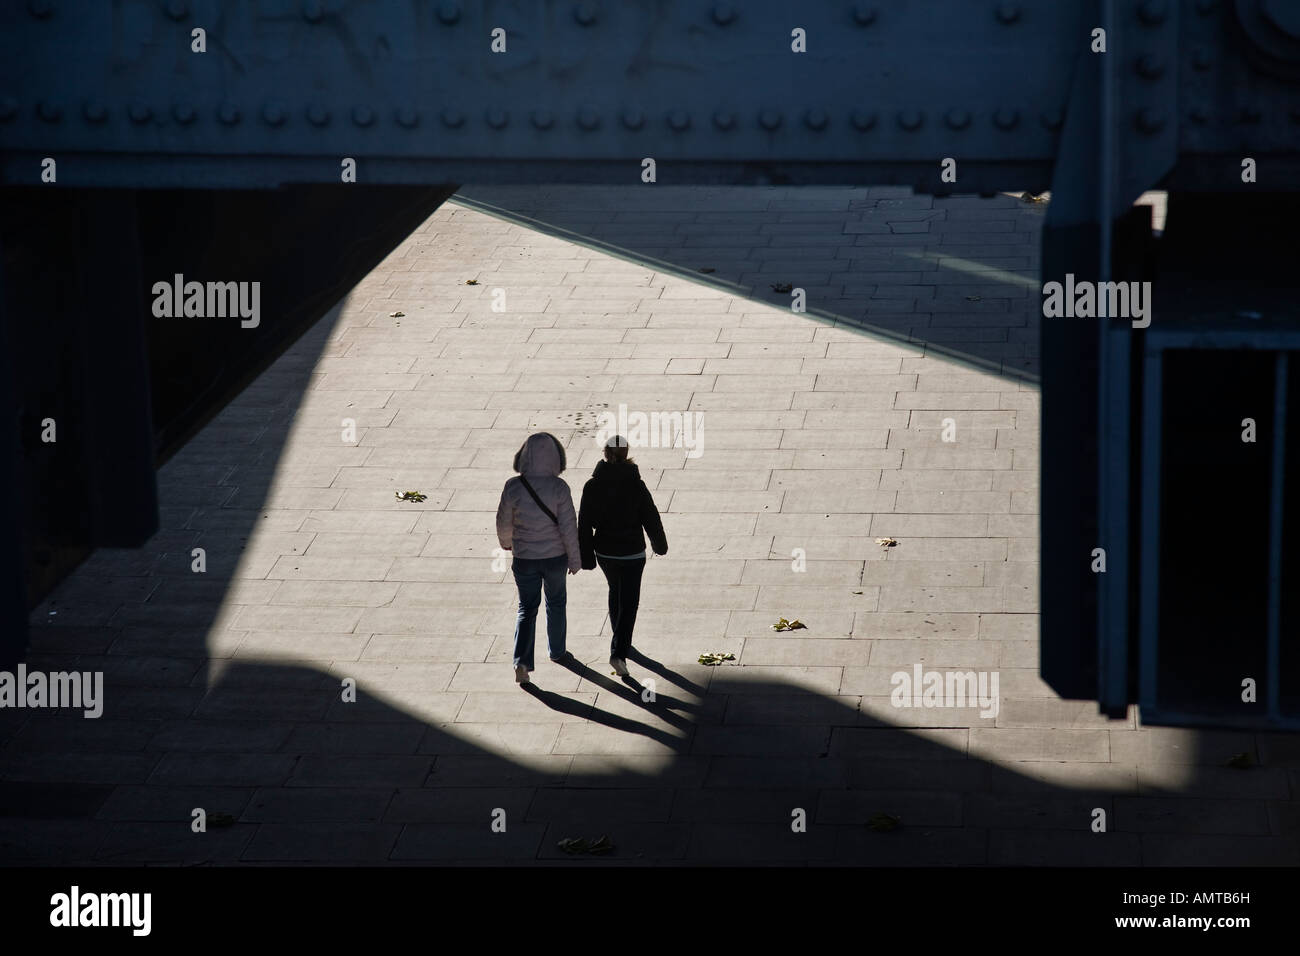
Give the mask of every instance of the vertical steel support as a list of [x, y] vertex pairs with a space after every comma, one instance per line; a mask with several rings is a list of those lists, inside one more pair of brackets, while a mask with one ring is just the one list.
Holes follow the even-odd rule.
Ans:
[[[1130, 347], [1130, 329], [1123, 326], [1124, 318], [1106, 316], [1106, 298], [1099, 295], [1098, 352], [1098, 545], [1106, 550], [1106, 572], [1097, 577], [1097, 606], [1098, 702], [1101, 710], [1116, 715], [1126, 711], [1128, 700], [1129, 537]], [[1112, 273], [1117, 138], [1115, 124], [1116, 64], [1122, 61], [1122, 49], [1113, 46], [1102, 59], [1100, 80], [1098, 210], [1099, 234], [1098, 281], [1111, 281]], [[1121, 40], [1116, 24], [1114, 0], [1103, 0], [1101, 23], [1112, 46]]]
[[1160, 556], [1162, 433], [1161, 407], [1163, 399], [1162, 390], [1163, 352], [1156, 347], [1145, 351], [1142, 410], [1143, 426], [1141, 489], [1141, 515], [1142, 529], [1140, 549], [1139, 638], [1140, 642], [1139, 677], [1139, 705], [1146, 709], [1157, 710], [1157, 671], [1159, 643]]
[[21, 358], [14, 353], [8, 322], [14, 321], [6, 302], [6, 279], [0, 257], [0, 669], [9, 669], [24, 657], [28, 640], [25, 553], [21, 516], [24, 512], [18, 470], [22, 457], [18, 418], [19, 410], [15, 365]]
[[1278, 351], [1275, 361], [1275, 390], [1270, 507], [1269, 573], [1267, 635], [1267, 676], [1266, 697], [1270, 721], [1281, 721], [1280, 704], [1281, 699], [1280, 688], [1281, 606], [1284, 487], [1286, 467], [1286, 443], [1288, 387], [1288, 351]]

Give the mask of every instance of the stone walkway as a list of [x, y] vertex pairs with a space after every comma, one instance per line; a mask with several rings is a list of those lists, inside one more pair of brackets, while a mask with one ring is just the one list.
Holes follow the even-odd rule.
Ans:
[[[0, 860], [50, 863], [485, 862], [1193, 865], [1296, 863], [1300, 806], [1300, 750], [1295, 737], [1160, 729], [1098, 717], [1094, 703], [1061, 701], [1037, 676], [1038, 391], [1035, 383], [1038, 241], [1044, 207], [1010, 197], [936, 200], [893, 189], [642, 188], [469, 189], [438, 212], [160, 472], [163, 530], [140, 551], [99, 551], [34, 613], [34, 668], [105, 672], [106, 714], [98, 720], [27, 710], [0, 711]], [[671, 552], [648, 563], [631, 680], [610, 676], [603, 576], [589, 571], [569, 579], [569, 667], [540, 662], [532, 689], [515, 686], [509, 662], [515, 596], [508, 572], [494, 558], [493, 513], [514, 452], [530, 432], [549, 429], [566, 444], [575, 495], [597, 460], [599, 415], [626, 411], [701, 415], [698, 447], [633, 449], [663, 516]], [[922, 670], [997, 673], [999, 708], [892, 706], [893, 674]], [[568, 857], [558, 841], [606, 834], [617, 848], [605, 855]], [[701, 652], [731, 652], [736, 661], [709, 668], [696, 662]], [[807, 314], [792, 313], [785, 282], [806, 292]], [[209, 813], [208, 832], [191, 832], [193, 809]], [[1225, 764], [1243, 751], [1259, 765], [1246, 771]], [[805, 629], [775, 633], [778, 617], [802, 620]], [[192, 548], [205, 549], [206, 572], [192, 572]], [[1105, 810], [1107, 833], [1091, 832], [1096, 808]]]

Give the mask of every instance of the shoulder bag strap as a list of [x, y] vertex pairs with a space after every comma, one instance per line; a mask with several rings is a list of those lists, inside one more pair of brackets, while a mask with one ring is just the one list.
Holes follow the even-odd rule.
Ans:
[[558, 526], [558, 519], [554, 513], [546, 506], [526, 478], [521, 474], [519, 477], [525, 489], [545, 514]]

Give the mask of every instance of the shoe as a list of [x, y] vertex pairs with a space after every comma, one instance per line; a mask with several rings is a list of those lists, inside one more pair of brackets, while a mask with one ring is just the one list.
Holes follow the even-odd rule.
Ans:
[[610, 665], [618, 675], [625, 677], [630, 675], [624, 659], [617, 657], [611, 657], [610, 661]]
[[520, 665], [515, 668], [515, 679], [517, 683], [524, 684], [529, 682], [529, 673], [527, 668], [522, 665]]
[[559, 663], [563, 663], [572, 659], [572, 655], [571, 652], [566, 651], [558, 656], [553, 656], [549, 658], [552, 662]]

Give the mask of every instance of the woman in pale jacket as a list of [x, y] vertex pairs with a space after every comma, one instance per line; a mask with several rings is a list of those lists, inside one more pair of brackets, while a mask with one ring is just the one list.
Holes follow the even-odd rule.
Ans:
[[526, 684], [534, 667], [535, 624], [543, 587], [545, 591], [549, 659], [558, 662], [568, 657], [566, 650], [566, 574], [576, 574], [582, 565], [574, 506], [569, 485], [558, 476], [566, 469], [566, 455], [558, 439], [546, 432], [530, 436], [514, 457], [513, 468], [519, 475], [505, 482], [495, 522], [501, 548], [513, 552], [512, 569], [520, 597], [514, 639], [513, 661], [516, 682]]

